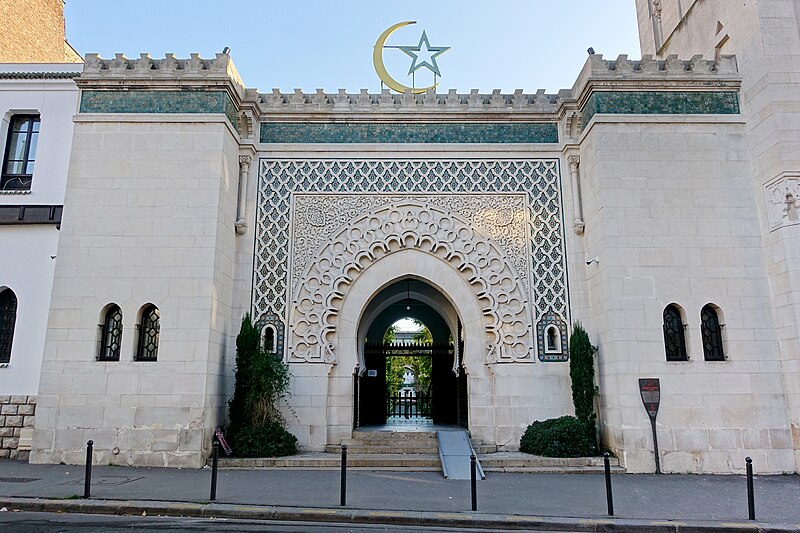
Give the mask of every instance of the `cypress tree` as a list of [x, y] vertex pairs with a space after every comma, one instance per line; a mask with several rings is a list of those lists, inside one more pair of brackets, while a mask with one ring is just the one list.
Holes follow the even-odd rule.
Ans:
[[572, 395], [576, 418], [584, 423], [589, 427], [593, 428], [596, 420], [594, 409], [594, 401], [597, 391], [594, 381], [595, 372], [594, 365], [594, 355], [597, 348], [591, 344], [588, 335], [579, 322], [575, 322], [570, 339], [570, 376], [572, 384]]
[[252, 368], [258, 355], [260, 338], [258, 331], [253, 324], [249, 313], [243, 316], [240, 332], [237, 336], [236, 343], [236, 359], [235, 386], [233, 398], [229, 402], [229, 411], [230, 429], [233, 434], [239, 429], [251, 425], [251, 415], [248, 408], [248, 399], [251, 394], [253, 373]]

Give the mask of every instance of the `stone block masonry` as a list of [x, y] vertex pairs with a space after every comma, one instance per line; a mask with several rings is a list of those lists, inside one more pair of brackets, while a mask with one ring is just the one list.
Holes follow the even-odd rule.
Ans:
[[14, 395], [0, 395], [0, 459], [11, 459], [28, 460], [30, 452], [30, 435], [34, 422], [36, 403], [36, 396]]

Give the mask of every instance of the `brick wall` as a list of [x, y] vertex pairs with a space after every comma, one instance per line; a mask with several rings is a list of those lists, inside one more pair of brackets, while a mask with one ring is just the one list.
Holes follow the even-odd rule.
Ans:
[[0, 400], [0, 458], [5, 458], [27, 460], [30, 453], [31, 434], [33, 429], [36, 404], [36, 396], [14, 395], [1, 395]]
[[54, 63], [79, 61], [79, 57], [65, 43], [63, 0], [4, 0], [0, 5], [0, 43], [0, 63]]

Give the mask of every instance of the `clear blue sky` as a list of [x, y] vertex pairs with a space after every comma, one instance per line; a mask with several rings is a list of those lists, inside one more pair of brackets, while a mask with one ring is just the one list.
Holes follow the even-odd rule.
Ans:
[[[353, 93], [364, 87], [375, 93], [381, 87], [372, 65], [372, 48], [382, 31], [396, 22], [415, 19], [418, 24], [399, 29], [386, 44], [393, 45], [416, 45], [425, 29], [431, 45], [453, 47], [436, 59], [442, 75], [439, 93], [453, 88], [464, 94], [474, 87], [485, 93], [497, 88], [507, 93], [519, 88], [531, 93], [541, 88], [551, 92], [571, 87], [585, 60], [588, 46], [610, 58], [626, 52], [631, 58], [639, 58], [634, 0], [456, 0], [421, 1], [343, 0], [333, 1], [311, 0], [214, 0], [138, 0], [132, 3], [103, 0], [67, 0], [65, 8], [67, 39], [81, 54], [96, 52], [107, 58], [120, 51], [131, 59], [144, 51], [159, 59], [168, 51], [183, 59], [194, 51], [207, 58], [229, 45], [235, 63], [246, 85], [268, 93], [274, 86], [288, 93], [298, 87], [310, 92], [320, 87], [330, 92], [342, 87]], [[410, 86], [406, 73], [412, 61], [398, 49], [387, 49], [385, 55], [391, 75]], [[422, 73], [416, 85], [430, 80]]]

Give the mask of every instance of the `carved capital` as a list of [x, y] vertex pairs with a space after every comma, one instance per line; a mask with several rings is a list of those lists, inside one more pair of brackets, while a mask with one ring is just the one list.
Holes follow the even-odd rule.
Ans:
[[578, 235], [582, 235], [584, 233], [585, 229], [585, 224], [582, 219], [578, 218], [576, 218], [573, 222], [573, 229], [574, 233]]
[[568, 163], [570, 167], [570, 171], [573, 172], [577, 171], [578, 167], [580, 163], [580, 156], [576, 155], [570, 155], [572, 156], [568, 156]]
[[249, 172], [249, 168], [253, 158], [249, 155], [240, 155], [239, 158], [240, 172]]

